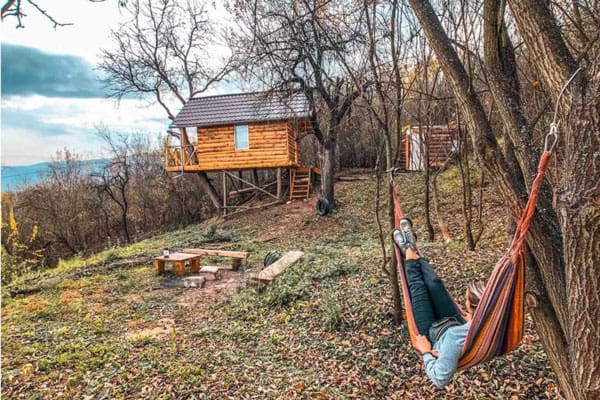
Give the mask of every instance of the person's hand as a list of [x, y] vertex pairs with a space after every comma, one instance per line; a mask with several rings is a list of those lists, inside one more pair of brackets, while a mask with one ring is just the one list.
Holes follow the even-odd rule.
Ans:
[[414, 345], [415, 349], [416, 349], [422, 354], [429, 352], [432, 352], [432, 349], [431, 344], [427, 338], [423, 335], [418, 335], [416, 338], [416, 342]]

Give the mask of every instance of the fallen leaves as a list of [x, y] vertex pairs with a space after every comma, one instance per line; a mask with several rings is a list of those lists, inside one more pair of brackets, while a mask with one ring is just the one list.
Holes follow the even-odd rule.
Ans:
[[[380, 257], [372, 208], [373, 182], [345, 183], [336, 194], [342, 205], [326, 218], [313, 218], [313, 204], [292, 204], [289, 215], [285, 207], [268, 209], [226, 221], [236, 241], [231, 245], [251, 252], [250, 266], [257, 266], [268, 251], [302, 247], [308, 258], [264, 290], [245, 289], [236, 294], [237, 285], [205, 298], [200, 291], [168, 290], [150, 291], [158, 283], [149, 265], [141, 268], [111, 270], [104, 273], [74, 274], [58, 288], [3, 303], [2, 328], [2, 398], [120, 398], [303, 399], [561, 399], [554, 378], [530, 321], [527, 320], [524, 343], [511, 355], [458, 374], [450, 386], [440, 390], [432, 386], [408, 339], [406, 329], [394, 326], [389, 312], [392, 308], [387, 280], [380, 278]], [[495, 204], [489, 203], [485, 215], [487, 227], [478, 252], [468, 252], [459, 240], [449, 244], [422, 242], [422, 248], [440, 272], [452, 293], [461, 294], [465, 282], [475, 277], [485, 277], [503, 247], [503, 210]], [[424, 215], [414, 194], [422, 186], [414, 174], [399, 176], [407, 203], [405, 210], [415, 216], [416, 227]], [[444, 198], [447, 215], [457, 215], [458, 209]], [[450, 219], [453, 237], [460, 237], [461, 227]], [[79, 304], [80, 312], [70, 312], [72, 303]], [[262, 234], [270, 236], [268, 243], [256, 239]], [[189, 241], [194, 230], [184, 232]]]

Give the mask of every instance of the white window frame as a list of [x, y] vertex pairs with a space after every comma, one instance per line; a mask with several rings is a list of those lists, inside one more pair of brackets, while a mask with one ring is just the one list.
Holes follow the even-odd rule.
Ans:
[[[249, 150], [249, 127], [246, 123], [246, 125], [235, 125], [234, 128], [234, 149], [237, 150]], [[246, 147], [242, 147], [238, 145], [237, 134], [238, 136], [238, 128], [245, 128], [246, 142]]]

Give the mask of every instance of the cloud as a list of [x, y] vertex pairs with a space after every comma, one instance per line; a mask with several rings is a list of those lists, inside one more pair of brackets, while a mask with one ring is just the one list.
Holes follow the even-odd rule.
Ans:
[[52, 97], [81, 98], [92, 98], [105, 97], [106, 93], [102, 88], [101, 83], [91, 64], [80, 57], [71, 55], [49, 53], [30, 47], [2, 43], [1, 78], [3, 97], [17, 95], [38, 95]]
[[132, 99], [123, 99], [117, 108], [115, 102], [107, 99], [53, 98], [38, 96], [13, 96], [2, 99], [2, 164], [7, 165], [22, 165], [51, 160], [57, 150], [68, 149], [82, 155], [86, 158], [102, 158], [103, 147], [96, 134], [97, 127], [102, 125], [114, 132], [125, 133], [141, 133], [148, 134], [154, 144], [158, 146], [158, 136], [164, 133], [169, 121], [160, 107], [155, 105], [150, 106], [145, 102]]

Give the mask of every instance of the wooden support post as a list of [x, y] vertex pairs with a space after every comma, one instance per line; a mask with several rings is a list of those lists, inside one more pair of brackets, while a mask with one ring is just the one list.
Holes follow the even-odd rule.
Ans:
[[228, 194], [227, 189], [227, 176], [225, 171], [224, 170], [222, 174], [222, 178], [223, 192], [222, 190], [223, 198], [223, 216], [227, 216], [227, 198]]
[[232, 258], [232, 270], [234, 271], [238, 271], [241, 266], [242, 259], [240, 258]]
[[181, 152], [181, 162], [182, 166], [185, 166], [187, 161], [186, 159], [187, 147], [188, 143], [189, 143], [186, 130], [185, 128], [180, 128], [180, 132]]
[[215, 208], [218, 209], [221, 207], [221, 199], [218, 194], [215, 188], [209, 179], [207, 174], [203, 171], [198, 172], [199, 182], [202, 189], [208, 196], [212, 203]]
[[282, 173], [281, 168], [277, 168], [277, 197], [281, 202], [282, 198]]
[[190, 261], [190, 266], [191, 272], [198, 273], [200, 269], [200, 257], [198, 257], [191, 260]]
[[186, 129], [184, 128], [180, 128], [180, 133], [181, 137], [180, 138], [181, 142], [184, 147], [188, 145], [189, 143], [189, 142]]
[[162, 260], [154, 260], [154, 263], [155, 271], [157, 275], [161, 275], [165, 273], [165, 262]]
[[182, 261], [173, 261], [173, 270], [175, 274], [176, 275], [180, 277], [184, 276], [185, 274], [185, 261], [181, 260]]

